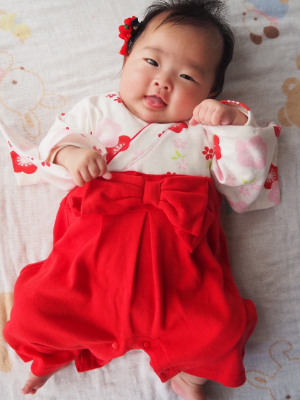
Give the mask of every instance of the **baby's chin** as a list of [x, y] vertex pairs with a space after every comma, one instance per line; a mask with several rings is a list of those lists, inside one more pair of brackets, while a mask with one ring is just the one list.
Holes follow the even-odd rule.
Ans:
[[151, 123], [164, 124], [173, 123], [177, 123], [188, 120], [192, 117], [192, 112], [190, 117], [186, 118], [185, 119], [183, 115], [181, 119], [180, 116], [167, 113], [166, 110], [160, 111], [161, 112], [155, 111], [149, 112], [149, 110], [143, 110], [141, 111], [133, 109], [132, 110], [125, 105], [133, 115], [134, 115], [138, 118], [146, 123], [150, 124]]
[[172, 112], [167, 107], [161, 110], [153, 110], [147, 109], [143, 104], [135, 105], [137, 104], [132, 104], [121, 96], [123, 103], [128, 110], [135, 116], [146, 123], [150, 124], [151, 123], [163, 124], [174, 123], [178, 123], [184, 121], [188, 121], [192, 116], [192, 110], [190, 115], [186, 115], [176, 113]]

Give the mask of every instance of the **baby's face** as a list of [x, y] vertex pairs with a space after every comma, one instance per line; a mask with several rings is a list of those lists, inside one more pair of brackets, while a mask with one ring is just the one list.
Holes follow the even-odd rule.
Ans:
[[211, 91], [215, 81], [216, 71], [220, 61], [222, 52], [222, 42], [217, 43], [215, 39], [209, 38], [211, 33], [205, 32], [193, 27], [167, 24], [158, 27], [160, 20], [154, 19], [149, 25], [134, 46], [124, 65], [120, 85], [120, 95], [125, 105], [135, 116], [148, 123], [165, 123], [189, 120], [192, 116], [193, 110], [201, 101], [214, 95]]

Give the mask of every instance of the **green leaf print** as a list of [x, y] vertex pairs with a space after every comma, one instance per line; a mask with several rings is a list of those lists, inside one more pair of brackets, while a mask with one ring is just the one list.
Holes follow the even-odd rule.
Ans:
[[172, 160], [176, 160], [181, 159], [187, 156], [185, 155], [181, 155], [181, 153], [177, 150], [175, 150], [175, 154], [177, 155], [170, 158]]

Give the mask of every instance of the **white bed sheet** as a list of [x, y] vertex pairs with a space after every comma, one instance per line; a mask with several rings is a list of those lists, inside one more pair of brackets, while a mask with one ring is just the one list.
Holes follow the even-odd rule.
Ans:
[[[296, 0], [229, 0], [229, 19], [235, 28], [236, 42], [235, 57], [229, 69], [224, 92], [219, 98], [239, 100], [250, 107], [261, 125], [273, 121], [284, 125], [279, 142], [279, 173], [282, 203], [273, 209], [236, 214], [223, 204], [222, 220], [227, 237], [233, 273], [242, 295], [251, 299], [256, 303], [259, 319], [257, 327], [247, 346], [245, 360], [248, 381], [241, 388], [230, 389], [213, 382], [207, 384], [208, 399], [226, 400], [299, 400], [300, 396], [300, 239], [300, 209], [299, 205], [300, 183], [300, 2]], [[123, 59], [118, 53], [122, 43], [118, 36], [118, 27], [125, 18], [135, 15], [141, 19], [143, 11], [150, 1], [121, 0], [110, 2], [99, 0], [32, 1], [28, 0], [2, 0], [0, 4], [0, 117], [10, 126], [37, 144], [48, 130], [57, 114], [69, 109], [84, 96], [117, 89]], [[44, 259], [50, 252], [52, 241], [52, 228], [58, 206], [65, 193], [46, 184], [27, 187], [16, 187], [7, 144], [1, 135], [0, 140], [1, 173], [0, 188], [1, 247], [0, 263], [0, 400], [16, 400], [24, 398], [19, 391], [29, 372], [29, 364], [25, 365], [5, 343], [1, 332], [10, 310], [14, 283], [22, 267], [29, 263]], [[125, 400], [155, 399], [174, 400], [179, 398], [172, 391], [169, 384], [162, 384], [150, 368], [148, 355], [135, 349], [101, 369], [78, 374], [73, 364], [54, 376], [33, 398], [40, 400], [120, 399]]]

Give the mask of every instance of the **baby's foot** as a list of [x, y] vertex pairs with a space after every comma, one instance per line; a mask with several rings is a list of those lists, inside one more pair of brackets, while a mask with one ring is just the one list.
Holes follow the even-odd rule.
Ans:
[[171, 384], [172, 388], [177, 395], [181, 396], [185, 400], [207, 400], [203, 390], [203, 385], [206, 381], [206, 379], [193, 376], [183, 372], [181, 372], [173, 378], [172, 377]]
[[39, 389], [44, 385], [51, 376], [55, 374], [56, 371], [52, 373], [47, 375], [41, 376], [35, 376], [31, 371], [26, 382], [23, 388], [22, 390], [21, 388], [21, 393], [25, 395], [28, 394], [35, 394], [37, 391]]

